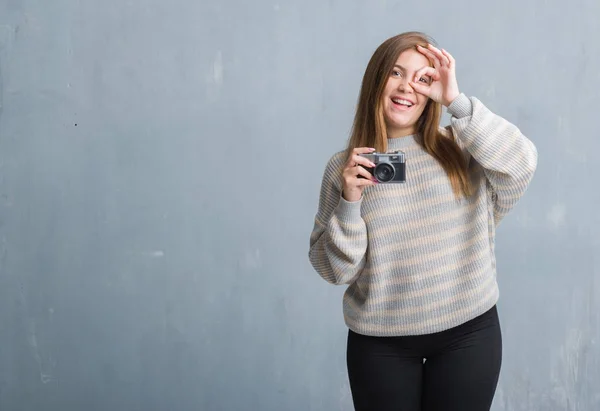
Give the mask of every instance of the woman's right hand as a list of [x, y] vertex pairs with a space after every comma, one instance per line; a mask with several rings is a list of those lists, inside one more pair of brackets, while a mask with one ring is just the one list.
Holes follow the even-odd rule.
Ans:
[[[365, 169], [375, 167], [375, 164], [359, 154], [373, 153], [376, 149], [361, 147], [353, 150], [347, 161], [342, 174], [343, 191], [342, 193], [343, 197], [346, 201], [353, 202], [360, 200], [363, 191], [365, 187], [378, 184], [376, 179]], [[361, 179], [359, 176], [365, 177]]]

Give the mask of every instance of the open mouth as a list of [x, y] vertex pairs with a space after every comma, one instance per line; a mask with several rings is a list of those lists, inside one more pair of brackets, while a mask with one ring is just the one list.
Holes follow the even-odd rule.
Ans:
[[403, 110], [407, 110], [414, 106], [414, 104], [412, 101], [400, 98], [391, 98], [392, 102], [394, 105], [396, 107]]

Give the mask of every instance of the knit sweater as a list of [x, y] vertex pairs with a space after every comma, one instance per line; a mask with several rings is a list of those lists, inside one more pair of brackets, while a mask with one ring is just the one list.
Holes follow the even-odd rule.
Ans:
[[468, 161], [468, 170], [473, 186], [473, 194], [467, 198], [455, 196], [449, 179], [440, 164], [417, 143], [415, 136], [388, 139], [388, 150], [403, 150], [406, 154], [406, 184], [382, 184], [366, 187], [359, 201], [350, 202], [343, 199], [341, 175], [346, 159], [343, 151], [334, 154], [327, 163], [323, 176], [318, 207], [310, 240], [309, 260], [318, 274], [329, 283], [348, 286], [343, 297], [343, 312], [346, 325], [357, 333], [375, 336], [401, 336], [434, 333], [457, 326], [485, 312], [497, 303], [499, 292], [496, 279], [495, 228], [524, 194], [537, 168], [537, 150], [515, 125], [493, 113], [476, 98], [460, 94], [448, 108], [450, 123], [458, 144]]

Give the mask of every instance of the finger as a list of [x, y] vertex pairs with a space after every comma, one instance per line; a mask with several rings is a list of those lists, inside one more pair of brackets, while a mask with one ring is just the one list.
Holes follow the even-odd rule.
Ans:
[[355, 157], [358, 155], [363, 154], [367, 154], [376, 151], [376, 149], [375, 148], [363, 147], [357, 147], [359, 148], [354, 148], [348, 159], [346, 163], [346, 167], [349, 168], [355, 166], [358, 162]]
[[350, 179], [355, 178], [358, 176], [363, 175], [364, 177], [371, 178], [371, 175], [367, 169], [371, 169], [372, 167], [360, 165], [361, 164], [352, 163], [344, 170], [343, 175], [346, 178]]
[[356, 176], [353, 182], [352, 183], [353, 186], [358, 187], [370, 186], [379, 183], [375, 178], [368, 173], [367, 172], [367, 176], [361, 174], [361, 175]]
[[367, 171], [366, 169], [361, 166], [357, 166], [351, 168], [347, 170], [345, 176], [344, 174], [344, 179], [349, 187], [359, 187], [367, 185], [372, 185], [369, 183], [375, 183], [376, 181], [372, 174]]
[[432, 45], [430, 43], [428, 46], [428, 50], [430, 50], [438, 59], [441, 63], [443, 65], [449, 65], [450, 63], [449, 59], [438, 49]]
[[369, 160], [367, 158], [360, 155], [352, 155], [352, 160], [355, 165], [362, 165], [365, 167], [370, 168], [375, 167], [375, 164]]
[[453, 56], [444, 49], [441, 50], [443, 54], [449, 61], [449, 63], [450, 67], [454, 67], [455, 63], [455, 60]]
[[414, 91], [427, 97], [431, 96], [430, 95], [430, 90], [431, 90], [430, 86], [422, 83], [417, 83], [411, 80], [410, 84]]
[[345, 171], [349, 172], [351, 176], [355, 176], [359, 173], [357, 171], [357, 167], [367, 169], [371, 169], [375, 167], [375, 164], [363, 158], [356, 158], [356, 160], [353, 156], [349, 161], [345, 168]]
[[441, 50], [430, 44], [429, 43], [427, 49], [436, 55], [441, 60], [445, 57], [441, 51]]
[[427, 66], [426, 66], [417, 71], [415, 75], [414, 81], [420, 84], [425, 84], [421, 81], [422, 77], [429, 81], [428, 82], [427, 84], [429, 84], [432, 82], [429, 80], [437, 80], [439, 77], [439, 73], [434, 68]]
[[365, 168], [361, 166], [357, 166], [353, 169], [355, 177], [356, 176], [361, 176], [369, 180], [374, 180], [374, 178], [372, 174]]
[[432, 51], [425, 48], [421, 46], [418, 46], [418, 50], [423, 54], [431, 61], [435, 68], [439, 68], [441, 65], [441, 63], [438, 57]]
[[365, 147], [357, 147], [359, 148], [354, 148], [353, 153], [354, 154], [365, 154], [374, 152], [376, 150], [375, 148]]

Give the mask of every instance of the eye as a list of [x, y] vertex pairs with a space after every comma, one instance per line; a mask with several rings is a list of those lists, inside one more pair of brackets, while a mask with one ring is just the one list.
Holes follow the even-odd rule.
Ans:
[[418, 80], [424, 83], [429, 84], [430, 80], [428, 79], [430, 78], [422, 77]]
[[400, 77], [402, 76], [402, 73], [398, 70], [393, 70], [392, 73], [393, 76]]

